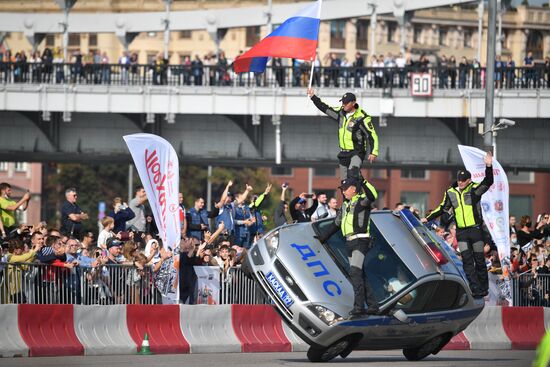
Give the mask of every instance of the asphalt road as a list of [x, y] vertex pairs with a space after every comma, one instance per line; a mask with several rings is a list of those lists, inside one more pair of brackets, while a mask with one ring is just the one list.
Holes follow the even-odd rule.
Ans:
[[[308, 361], [305, 353], [255, 353], [251, 354], [239, 353], [232, 354], [190, 354], [186, 355], [124, 356], [51, 357], [47, 358], [0, 358], [0, 366], [64, 367], [81, 366], [97, 367], [101, 366], [130, 367], [180, 367], [184, 366], [195, 367], [246, 367], [303, 366], [314, 366]], [[434, 367], [466, 366], [495, 367], [507, 366], [514, 367], [530, 367], [535, 351], [488, 350], [490, 351], [444, 351], [435, 356], [431, 356], [419, 362], [410, 362], [405, 359], [400, 351], [375, 351], [354, 352], [346, 359], [338, 358], [329, 363], [322, 364], [322, 366], [368, 367], [397, 366], [411, 366]]]

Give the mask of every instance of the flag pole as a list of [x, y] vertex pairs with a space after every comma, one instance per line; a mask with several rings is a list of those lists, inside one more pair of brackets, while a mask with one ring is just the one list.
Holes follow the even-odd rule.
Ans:
[[311, 70], [310, 74], [309, 87], [308, 89], [311, 89], [312, 87], [313, 76], [315, 63], [316, 59], [316, 56], [312, 61]]
[[[317, 55], [318, 41], [317, 44], [315, 55], [313, 59], [310, 61], [312, 62], [310, 75], [309, 86], [308, 88], [311, 89], [312, 87], [313, 76], [314, 72], [315, 62], [317, 59]], [[319, 21], [321, 18], [321, 14], [322, 4], [323, 0], [318, 0], [319, 2], [319, 8], [318, 13]]]

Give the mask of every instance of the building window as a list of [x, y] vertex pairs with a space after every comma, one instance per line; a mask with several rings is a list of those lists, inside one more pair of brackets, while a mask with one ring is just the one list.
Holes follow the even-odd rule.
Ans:
[[394, 43], [397, 41], [395, 40], [396, 36], [397, 24], [393, 22], [388, 22], [387, 25], [387, 42], [390, 43]]
[[401, 169], [401, 178], [410, 179], [424, 179], [424, 180], [428, 178], [428, 175], [426, 170], [405, 169]]
[[53, 47], [55, 44], [55, 35], [53, 34], [47, 34], [45, 40], [46, 40], [45, 43], [46, 47]]
[[98, 37], [97, 33], [90, 33], [89, 35], [89, 39], [88, 43], [89, 47], [97, 47], [98, 45]]
[[292, 167], [278, 166], [271, 168], [271, 175], [274, 176], [291, 176], [293, 175], [293, 171]]
[[333, 167], [316, 167], [318, 168], [314, 168], [314, 173], [313, 171], [314, 176], [334, 177], [335, 175], [335, 168]]
[[413, 31], [413, 43], [418, 44], [422, 43], [421, 42], [422, 27], [420, 26], [414, 26]]
[[377, 208], [380, 209], [384, 208], [385, 206], [385, 198], [386, 192], [383, 190], [378, 190], [377, 193], [378, 194], [377, 198], [374, 203]]
[[150, 64], [156, 61], [156, 59], [158, 54], [157, 52], [153, 52], [149, 51], [151, 52], [147, 52], [147, 63]]
[[534, 221], [533, 214], [533, 208], [532, 203], [533, 197], [526, 195], [510, 195], [509, 207], [509, 211], [510, 215], [517, 217], [515, 218], [520, 218], [524, 215], [528, 215], [532, 217]]
[[445, 28], [440, 28], [439, 31], [439, 46], [447, 46], [447, 40], [448, 30]]
[[505, 49], [509, 49], [509, 31], [508, 29], [504, 29], [502, 32], [502, 48]]
[[78, 33], [71, 33], [69, 34], [68, 45], [70, 47], [80, 47], [80, 34]]
[[26, 172], [27, 170], [27, 163], [25, 162], [16, 162], [14, 168], [15, 172]]
[[407, 191], [401, 193], [400, 201], [406, 205], [413, 207], [419, 210], [421, 216], [425, 215], [427, 207], [428, 193], [424, 192], [405, 192]]
[[473, 33], [471, 29], [465, 29], [464, 32], [463, 48], [471, 48], [472, 46], [472, 37]]
[[369, 22], [368, 20], [358, 19], [356, 25], [357, 32], [356, 39], [356, 47], [357, 49], [366, 50], [368, 49], [369, 27]]
[[369, 178], [372, 179], [386, 179], [387, 177], [387, 170], [385, 169], [370, 169], [369, 172]]
[[260, 29], [259, 25], [254, 27], [247, 27], [246, 30], [246, 47], [251, 47], [258, 43], [260, 40]]
[[330, 22], [330, 28], [331, 35], [330, 42], [330, 48], [345, 49], [345, 30], [346, 20], [335, 20]]
[[507, 178], [508, 178], [509, 183], [531, 184], [535, 182], [534, 172], [530, 171], [518, 171], [520, 172], [513, 173], [509, 173]]
[[190, 30], [179, 31], [179, 38], [182, 39], [191, 39], [192, 37], [192, 31]]

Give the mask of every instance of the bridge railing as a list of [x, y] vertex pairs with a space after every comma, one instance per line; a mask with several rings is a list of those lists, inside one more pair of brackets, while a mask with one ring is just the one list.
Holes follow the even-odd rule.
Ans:
[[[265, 73], [253, 73], [235, 74], [230, 67], [185, 65], [101, 64], [24, 63], [20, 62], [10, 63], [0, 63], [0, 83], [103, 85], [136, 85], [140, 86], [157, 85], [180, 86], [255, 87], [276, 87], [289, 88], [304, 87], [308, 85], [311, 69], [305, 65], [298, 67], [268, 67]], [[390, 88], [409, 89], [411, 73], [427, 73], [431, 75], [433, 89], [485, 89], [485, 68], [459, 67], [423, 67], [414, 65], [402, 68], [364, 67], [318, 67], [313, 70], [313, 86], [371, 89], [386, 89]], [[497, 68], [495, 72], [495, 89], [550, 89], [550, 65], [537, 65], [530, 67]]]

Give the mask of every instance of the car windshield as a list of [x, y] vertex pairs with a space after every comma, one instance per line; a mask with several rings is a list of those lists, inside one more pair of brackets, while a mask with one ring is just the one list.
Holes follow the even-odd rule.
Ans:
[[[384, 303], [395, 294], [417, 280], [388, 243], [380, 231], [372, 221], [370, 227], [370, 233], [374, 244], [365, 257], [363, 269], [364, 274], [373, 288], [375, 296], [379, 303]], [[334, 260], [347, 275], [349, 272], [349, 259], [344, 237], [339, 230], [324, 245]], [[327, 220], [314, 223], [315, 230], [320, 234], [326, 232], [331, 221]]]

